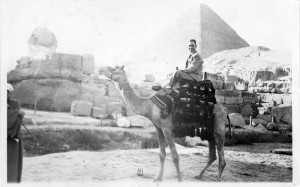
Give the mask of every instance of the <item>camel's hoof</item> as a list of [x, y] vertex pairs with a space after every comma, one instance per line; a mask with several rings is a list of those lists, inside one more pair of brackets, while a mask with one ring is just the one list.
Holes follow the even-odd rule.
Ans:
[[162, 182], [162, 179], [158, 178], [156, 180], [155, 178], [153, 182], [158, 183]]
[[198, 175], [194, 177], [195, 179], [202, 180], [202, 176]]
[[178, 182], [182, 182], [182, 181], [181, 177], [179, 180], [178, 178]]

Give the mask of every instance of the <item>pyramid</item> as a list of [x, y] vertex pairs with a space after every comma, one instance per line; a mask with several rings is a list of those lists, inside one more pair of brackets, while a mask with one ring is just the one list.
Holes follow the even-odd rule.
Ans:
[[165, 68], [168, 68], [174, 71], [176, 66], [180, 68], [184, 68], [184, 65], [189, 53], [187, 44], [190, 39], [196, 39], [197, 43], [197, 49], [203, 59], [206, 58], [215, 53], [223, 50], [240, 48], [249, 46], [249, 44], [244, 40], [226, 23], [206, 5], [202, 4], [201, 5], [192, 7], [186, 11], [168, 25], [142, 48], [129, 59], [130, 62], [135, 62], [144, 66], [147, 71], [147, 66], [159, 65], [161, 68], [157, 71], [166, 71]]

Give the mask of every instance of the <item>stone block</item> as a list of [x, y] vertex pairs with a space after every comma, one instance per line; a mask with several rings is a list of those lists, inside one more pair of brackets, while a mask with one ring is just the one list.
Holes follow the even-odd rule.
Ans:
[[80, 94], [79, 99], [82, 100], [90, 102], [93, 104], [94, 107], [95, 103], [95, 96], [91, 95], [93, 94], [85, 93], [87, 94]]
[[239, 104], [243, 103], [243, 98], [241, 97], [223, 97], [225, 98], [224, 101], [225, 99], [224, 103], [227, 104]]
[[115, 120], [116, 120], [123, 117], [122, 113], [117, 112], [114, 112], [110, 113], [110, 116]]
[[41, 60], [31, 60], [30, 66], [20, 69], [15, 69], [8, 73], [8, 82], [18, 82], [23, 80], [34, 79], [62, 79], [69, 80], [77, 82], [81, 81], [83, 77], [83, 73], [82, 68], [83, 68], [82, 57], [79, 55], [66, 54], [58, 53], [54, 53], [51, 55], [51, 59]]
[[235, 87], [236, 90], [247, 91], [248, 89], [248, 84], [244, 82], [236, 82], [234, 83]]
[[245, 116], [248, 116], [253, 115], [253, 108], [252, 104], [248, 103], [244, 103], [239, 105], [241, 113], [240, 111], [240, 113]]
[[224, 90], [217, 90], [215, 91], [215, 95], [227, 97], [238, 97], [242, 98], [242, 92], [238, 90], [228, 90], [222, 89]]
[[130, 122], [127, 118], [123, 117], [119, 117], [121, 118], [118, 118], [117, 122], [117, 126], [120, 127], [125, 128], [129, 128], [131, 126]]
[[292, 104], [292, 94], [282, 94], [282, 103], [285, 104]]
[[109, 104], [107, 104], [107, 114], [108, 114], [114, 115], [113, 118], [115, 115], [116, 119], [122, 116], [124, 116], [124, 113], [123, 108], [125, 108], [127, 107], [122, 104], [123, 103], [117, 102], [113, 102]]
[[261, 119], [269, 123], [270, 122], [272, 122], [272, 115], [268, 115], [258, 114], [257, 117], [257, 119]]
[[257, 93], [258, 95], [258, 101], [262, 103], [268, 103], [272, 101], [272, 95], [269, 93]]
[[32, 80], [25, 80], [13, 84], [14, 90], [12, 93], [12, 98], [17, 99], [23, 104], [29, 108], [33, 109], [36, 100], [37, 104], [36, 106], [38, 110], [53, 111], [62, 111], [69, 112], [71, 108], [71, 104], [72, 100], [76, 100], [78, 97], [80, 83], [69, 81], [71, 80], [57, 79], [36, 79]]
[[258, 124], [267, 125], [268, 124], [265, 120], [261, 119], [252, 119], [252, 126], [257, 126]]
[[268, 113], [272, 115], [275, 119], [273, 120], [280, 121], [282, 119], [285, 114], [289, 114], [292, 115], [292, 105], [280, 105], [278, 106], [269, 107], [268, 109]]
[[205, 78], [212, 81], [213, 80], [218, 80], [218, 75], [216, 74], [206, 72], [206, 76], [208, 76]]
[[246, 125], [245, 122], [244, 118], [243, 117], [240, 113], [230, 113], [232, 114], [228, 114], [230, 121], [231, 125], [235, 126], [239, 126], [241, 127]]
[[256, 94], [257, 93], [242, 92], [242, 96], [244, 101], [244, 103], [254, 103], [258, 102], [258, 98]]
[[225, 103], [225, 97], [223, 96], [215, 95], [217, 103], [223, 103], [221, 104]]
[[224, 89], [229, 90], [237, 90], [235, 88], [235, 84], [232, 82], [225, 82], [224, 85]]
[[98, 95], [102, 95], [102, 96], [106, 95], [107, 91], [107, 89], [106, 85], [102, 84], [86, 83], [81, 83], [81, 93], [84, 94]]
[[94, 56], [90, 54], [85, 54], [82, 56], [83, 58], [82, 57], [83, 61], [83, 73], [91, 75], [89, 74], [93, 74], [95, 66], [94, 60]]
[[125, 118], [128, 119], [130, 122], [131, 127], [138, 127], [142, 128], [151, 127], [153, 124], [149, 119], [139, 115], [135, 115], [133, 116], [129, 116]]
[[220, 90], [224, 88], [224, 81], [218, 80], [211, 80], [211, 82], [212, 82], [214, 87], [216, 90]]
[[238, 77], [233, 75], [227, 75], [229, 76], [225, 76], [225, 82], [230, 82], [231, 83], [238, 82]]
[[106, 108], [104, 108], [92, 107], [92, 117], [97, 118], [101, 118], [102, 120], [104, 116], [107, 116], [106, 112]]
[[97, 96], [95, 96], [95, 102], [94, 106], [97, 107], [101, 107], [102, 104], [106, 104], [107, 105], [113, 102], [118, 102], [122, 104], [123, 106], [127, 106], [126, 105], [124, 101], [117, 98], [107, 96], [103, 96], [99, 95]]
[[230, 113], [240, 113], [240, 108], [238, 104], [222, 104], [223, 106], [227, 108], [229, 114]]
[[73, 100], [71, 106], [71, 114], [75, 116], [89, 116], [91, 115], [92, 103], [86, 101], [78, 100]]
[[284, 115], [281, 120], [281, 121], [290, 125], [292, 125], [292, 115], [288, 113], [284, 114]]

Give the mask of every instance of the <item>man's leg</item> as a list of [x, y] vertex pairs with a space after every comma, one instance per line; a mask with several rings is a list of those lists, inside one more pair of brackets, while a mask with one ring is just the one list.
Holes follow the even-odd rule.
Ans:
[[194, 80], [194, 78], [189, 75], [190, 74], [184, 72], [180, 70], [178, 72], [177, 70], [170, 80], [169, 85], [168, 84], [169, 88], [173, 88], [175, 85], [176, 87], [175, 83], [179, 83], [180, 80], [185, 79], [190, 80]]

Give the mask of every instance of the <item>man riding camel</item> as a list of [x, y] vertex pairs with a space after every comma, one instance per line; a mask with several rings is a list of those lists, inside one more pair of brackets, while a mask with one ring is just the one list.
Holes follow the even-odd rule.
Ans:
[[[170, 81], [163, 91], [165, 94], [169, 94], [174, 90], [180, 87], [179, 85], [179, 81], [183, 79], [199, 81], [201, 81], [203, 77], [203, 61], [196, 49], [197, 47], [196, 41], [195, 39], [191, 39], [188, 46], [189, 48], [190, 54], [186, 62], [186, 66], [184, 70], [177, 70], [170, 80]], [[152, 86], [153, 90], [157, 91], [161, 89], [161, 86]]]

